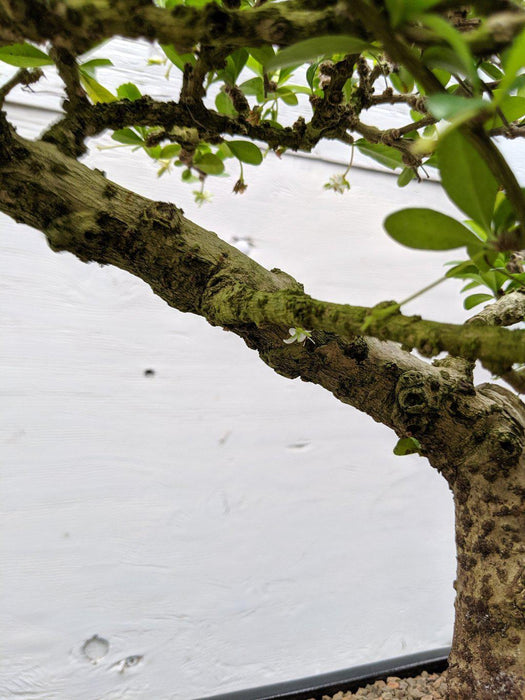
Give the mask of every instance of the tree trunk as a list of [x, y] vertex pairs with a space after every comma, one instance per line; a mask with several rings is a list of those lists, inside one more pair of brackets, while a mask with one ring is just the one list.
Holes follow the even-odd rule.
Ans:
[[472, 454], [452, 485], [456, 515], [457, 577], [455, 584], [457, 594], [455, 603], [456, 615], [452, 650], [449, 661], [448, 683], [450, 700], [523, 700], [525, 696], [525, 457], [523, 451], [524, 422], [516, 413], [511, 418], [503, 408], [503, 421], [480, 437], [485, 447], [484, 454]]
[[[474, 388], [468, 362], [450, 357], [428, 364], [395, 344], [357, 335], [344, 322], [340, 336], [341, 317], [357, 310], [360, 329], [366, 309], [342, 306], [335, 308], [307, 297], [297, 282], [279, 270], [268, 271], [220, 239], [185, 218], [174, 205], [146, 199], [119, 186], [45, 142], [32, 143], [17, 136], [0, 114], [0, 211], [44, 232], [53, 250], [74, 252], [81, 260], [115, 265], [145, 280], [168, 304], [182, 311], [193, 312], [240, 335], [278, 374], [320, 384], [342, 401], [356, 407], [402, 436], [413, 436], [419, 441], [422, 453], [447, 480], [455, 497], [458, 560], [456, 622], [449, 674], [449, 700], [525, 700], [525, 405], [512, 393], [492, 384]], [[525, 352], [517, 332], [471, 326], [464, 341], [481, 352], [484, 333], [493, 330], [494, 351], [501, 350], [507, 337], [512, 356]], [[287, 326], [297, 318], [318, 323], [312, 343], [284, 345]], [[444, 327], [451, 343], [462, 329], [433, 323], [429, 337], [433, 342]], [[425, 323], [415, 318], [410, 324]], [[332, 324], [325, 333], [324, 323]], [[412, 326], [404, 325], [407, 335]]]

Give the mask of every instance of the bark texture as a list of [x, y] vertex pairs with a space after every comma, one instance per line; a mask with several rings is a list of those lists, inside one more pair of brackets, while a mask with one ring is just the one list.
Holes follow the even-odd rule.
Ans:
[[479, 440], [479, 447], [472, 446], [452, 486], [456, 515], [456, 541], [457, 547], [456, 614], [453, 647], [449, 661], [448, 686], [451, 700], [464, 700], [470, 688], [470, 697], [482, 700], [508, 699], [521, 700], [525, 695], [525, 459], [523, 451], [524, 443], [525, 410], [522, 403], [506, 397], [504, 404], [500, 404], [501, 389], [496, 386], [486, 385], [478, 388], [491, 402], [485, 419], [486, 427], [478, 420], [474, 427], [474, 443]]
[[[520, 700], [525, 694], [525, 406], [512, 392], [494, 385], [473, 386], [473, 361], [479, 359], [521, 392], [525, 387], [523, 372], [512, 364], [525, 361], [525, 332], [502, 327], [524, 319], [524, 294], [509, 294], [479, 314], [466, 327], [403, 316], [393, 303], [374, 309], [318, 301], [305, 294], [301, 284], [279, 269], [268, 271], [207, 230], [188, 220], [175, 204], [152, 201], [119, 186], [75, 160], [85, 149], [84, 140], [109, 128], [139, 125], [159, 127], [158, 140], [179, 141], [189, 148], [203, 140], [218, 144], [225, 132], [263, 140], [271, 146], [310, 150], [323, 136], [349, 142], [349, 127], [379, 143], [386, 135], [359, 122], [357, 106], [341, 110], [338, 97], [358, 57], [349, 57], [334, 66], [331, 87], [314, 102], [311, 123], [301, 120], [286, 130], [205, 109], [199, 91], [210, 62], [223, 60], [220, 46], [257, 46], [272, 42], [283, 45], [318, 34], [347, 33], [382, 39], [392, 58], [409, 69], [429, 93], [444, 89], [424, 64], [414, 65], [415, 54], [400, 34], [392, 33], [380, 2], [290, 2], [264, 5], [240, 12], [209, 4], [200, 10], [180, 5], [169, 13], [144, 0], [44, 1], [0, 0], [0, 45], [14, 41], [52, 39], [54, 57], [67, 90], [66, 115], [37, 142], [22, 140], [0, 111], [0, 211], [44, 233], [53, 251], [72, 253], [86, 263], [112, 264], [145, 280], [171, 307], [203, 316], [211, 323], [235, 333], [280, 375], [320, 384], [343, 402], [359, 409], [404, 437], [417, 438], [421, 452], [448, 482], [455, 501], [458, 558], [456, 620], [448, 686], [451, 700]], [[185, 84], [179, 103], [158, 103], [147, 97], [90, 106], [82, 91], [72, 56], [114, 33], [160, 39], [183, 50], [204, 41], [198, 70], [185, 70]], [[471, 48], [482, 53], [510, 42], [525, 21], [512, 2], [491, 3], [508, 18], [497, 33], [497, 18], [480, 33], [472, 33]], [[464, 126], [465, 133], [489, 161], [520, 213], [525, 207], [521, 189], [481, 126]], [[312, 342], [283, 344], [289, 325], [312, 330]], [[361, 64], [360, 105], [372, 106], [373, 81], [367, 82], [367, 68]], [[38, 74], [22, 71], [0, 91], [0, 104], [14, 84], [38, 81]], [[430, 358], [445, 350], [451, 355], [431, 364], [410, 353], [413, 348]], [[388, 143], [409, 154], [403, 140], [388, 133]], [[426, 43], [414, 25], [406, 31], [416, 43]]]
[[[299, 320], [330, 327], [330, 319], [321, 310], [317, 323], [309, 299], [298, 282], [279, 270], [268, 271], [211, 233], [188, 220], [174, 204], [150, 201], [107, 180], [101, 172], [92, 170], [61, 153], [54, 145], [44, 142], [30, 143], [21, 138], [6, 124], [0, 146], [0, 209], [19, 221], [43, 231], [53, 251], [69, 251], [85, 262], [115, 265], [145, 280], [168, 304], [180, 310], [200, 314], [240, 336], [275, 372], [319, 384], [339, 398], [393, 429], [400, 437], [415, 436], [421, 444], [421, 452], [449, 482], [456, 504], [458, 560], [456, 623], [449, 684], [451, 700], [492, 700], [525, 698], [525, 577], [524, 522], [525, 502], [525, 407], [511, 392], [492, 385], [473, 387], [470, 362], [450, 357], [430, 365], [392, 343], [346, 331], [342, 335], [320, 330], [313, 333], [314, 343], [284, 345], [287, 324]], [[294, 299], [288, 310], [282, 299]]]

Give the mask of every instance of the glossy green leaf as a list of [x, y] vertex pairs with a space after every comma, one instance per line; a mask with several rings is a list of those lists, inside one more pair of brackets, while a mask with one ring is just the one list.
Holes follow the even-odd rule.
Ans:
[[503, 73], [498, 67], [488, 61], [485, 61], [481, 63], [480, 67], [488, 76], [494, 80], [501, 80]]
[[213, 153], [206, 153], [199, 158], [194, 160], [195, 167], [205, 173], [211, 175], [220, 175], [224, 170], [224, 164], [222, 160]]
[[264, 85], [262, 77], [254, 77], [240, 84], [239, 87], [245, 95], [252, 95], [256, 97], [258, 102], [262, 102], [264, 99]]
[[110, 66], [114, 65], [111, 60], [102, 58], [92, 59], [83, 63], [78, 67], [85, 73], [86, 73], [92, 77], [95, 77], [95, 72], [98, 67]]
[[267, 71], [273, 71], [278, 69], [301, 64], [323, 56], [331, 56], [338, 53], [347, 54], [354, 53], [358, 54], [369, 48], [369, 44], [361, 39], [355, 37], [337, 35], [333, 36], [323, 36], [305, 40], [292, 45], [280, 51], [271, 59], [266, 63], [265, 67]]
[[17, 67], [26, 68], [38, 67], [46, 65], [52, 65], [53, 61], [48, 55], [33, 45], [26, 43], [19, 43], [0, 47], [0, 61], [4, 62]]
[[242, 162], [254, 165], [258, 165], [262, 162], [263, 158], [261, 151], [256, 145], [248, 141], [235, 140], [237, 141], [228, 141], [226, 142], [233, 155]]
[[183, 71], [186, 63], [195, 64], [196, 60], [195, 56], [191, 53], [179, 54], [172, 45], [162, 45], [161, 43], [160, 47], [167, 57], [179, 70]]
[[224, 92], [220, 91], [217, 95], [215, 99], [215, 104], [218, 112], [225, 115], [234, 117], [238, 115], [230, 99]]
[[391, 214], [384, 220], [384, 226], [388, 234], [399, 243], [408, 247], [423, 250], [447, 250], [464, 246], [469, 242], [477, 240], [473, 233], [460, 223], [449, 216], [427, 208], [409, 208]]
[[415, 438], [411, 437], [406, 437], [404, 438], [400, 438], [397, 443], [393, 450], [393, 453], [398, 456], [404, 456], [410, 454], [419, 453], [421, 449], [421, 445], [419, 441]]
[[126, 128], [119, 130], [115, 131], [112, 135], [112, 139], [120, 143], [128, 145], [137, 145], [142, 146], [144, 143], [143, 139], [133, 130], [130, 128]]
[[444, 93], [439, 93], [431, 96], [427, 98], [427, 106], [432, 115], [437, 119], [444, 119], [450, 121], [456, 118], [464, 116], [466, 113], [470, 117], [478, 113], [483, 109], [491, 106], [481, 98], [468, 98], [452, 94]]
[[360, 152], [392, 170], [403, 166], [401, 153], [392, 147], [382, 144], [373, 144], [368, 142], [364, 139], [358, 139], [355, 143]]
[[118, 86], [117, 90], [117, 94], [120, 99], [127, 99], [131, 101], [134, 101], [141, 98], [142, 94], [136, 85], [130, 82]]
[[111, 102], [117, 99], [113, 94], [87, 73], [84, 73], [80, 68], [79, 73], [80, 81], [90, 99], [94, 104]]
[[486, 230], [490, 229], [490, 222], [498, 189], [498, 184], [485, 161], [465, 137], [457, 130], [452, 130], [439, 141], [437, 149], [437, 155], [442, 184], [449, 198], [464, 212]]
[[410, 181], [415, 178], [416, 175], [414, 169], [410, 167], [405, 167], [397, 179], [397, 185], [400, 187], [404, 187], [409, 184]]
[[464, 299], [463, 303], [464, 309], [468, 310], [484, 302], [494, 300], [494, 298], [492, 295], [481, 293], [470, 295]]

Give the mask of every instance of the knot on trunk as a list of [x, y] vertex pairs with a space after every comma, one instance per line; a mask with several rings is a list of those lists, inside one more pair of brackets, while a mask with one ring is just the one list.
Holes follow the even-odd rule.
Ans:
[[438, 410], [441, 403], [441, 382], [435, 377], [429, 377], [416, 370], [409, 370], [401, 375], [396, 386], [396, 403], [393, 417], [396, 424], [402, 427], [408, 432], [413, 434], [425, 432], [432, 416]]

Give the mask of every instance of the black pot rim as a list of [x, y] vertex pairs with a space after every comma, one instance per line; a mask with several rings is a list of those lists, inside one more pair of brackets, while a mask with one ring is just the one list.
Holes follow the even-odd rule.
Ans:
[[340, 691], [352, 692], [363, 686], [379, 680], [385, 680], [388, 676], [407, 677], [418, 675], [425, 670], [429, 672], [443, 672], [447, 667], [447, 658], [450, 651], [450, 647], [443, 647], [437, 649], [370, 663], [351, 668], [290, 681], [200, 698], [195, 700], [321, 700], [323, 695], [332, 695]]

